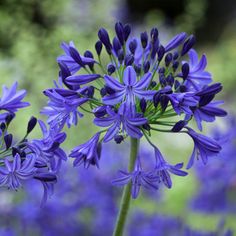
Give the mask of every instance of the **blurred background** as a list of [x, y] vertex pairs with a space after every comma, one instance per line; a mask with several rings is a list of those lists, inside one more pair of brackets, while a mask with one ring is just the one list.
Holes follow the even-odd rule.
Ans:
[[[225, 100], [225, 109], [230, 112], [234, 111], [236, 95], [236, 85], [235, 81], [236, 69], [236, 0], [227, 0], [223, 2], [219, 0], [212, 1], [208, 0], [144, 0], [70, 0], [66, 1], [56, 0], [0, 0], [0, 83], [10, 86], [14, 81], [18, 81], [20, 88], [25, 88], [28, 92], [26, 100], [30, 102], [32, 106], [18, 112], [14, 128], [15, 132], [20, 136], [30, 116], [33, 115], [45, 119], [39, 115], [40, 109], [46, 105], [46, 97], [42, 95], [43, 90], [53, 86], [53, 80], [57, 80], [58, 72], [56, 57], [62, 54], [60, 42], [73, 40], [81, 53], [88, 49], [94, 52], [94, 43], [97, 39], [97, 32], [100, 27], [105, 27], [112, 33], [115, 22], [119, 20], [124, 23], [131, 23], [133, 28], [133, 34], [150, 29], [154, 26], [158, 28], [162, 42], [166, 42], [179, 32], [184, 31], [190, 34], [195, 34], [197, 39], [196, 47], [199, 53], [206, 53], [208, 60], [208, 70], [212, 73], [215, 82], [222, 82], [224, 89], [219, 98]], [[200, 184], [193, 169], [188, 177], [174, 179], [174, 187], [162, 193], [162, 197], [157, 197], [148, 202], [145, 197], [133, 202], [132, 207], [142, 207], [144, 211], [161, 213], [180, 217], [187, 223], [196, 228], [208, 230], [215, 229], [223, 216], [226, 220], [226, 225], [236, 231], [235, 220], [235, 215], [229, 212], [201, 213], [189, 209], [189, 200], [198, 190]], [[174, 164], [189, 156], [193, 143], [184, 137], [176, 135], [171, 141], [171, 148], [168, 134], [156, 137], [156, 141], [165, 155], [173, 159]], [[65, 145], [68, 150], [90, 137], [93, 130], [87, 120], [80, 120], [80, 125], [67, 131], [70, 138]], [[19, 203], [23, 197], [22, 193], [18, 193], [8, 199], [8, 204]], [[9, 195], [0, 195], [0, 201], [4, 202]], [[4, 213], [4, 204], [1, 203], [0, 208], [1, 218]], [[7, 225], [9, 221], [0, 220], [1, 226]], [[82, 128], [85, 124], [91, 128], [90, 132]], [[219, 126], [228, 121], [218, 119]], [[32, 137], [39, 137], [39, 131], [34, 133]], [[124, 146], [115, 148], [122, 150]], [[11, 209], [14, 211], [14, 205]]]

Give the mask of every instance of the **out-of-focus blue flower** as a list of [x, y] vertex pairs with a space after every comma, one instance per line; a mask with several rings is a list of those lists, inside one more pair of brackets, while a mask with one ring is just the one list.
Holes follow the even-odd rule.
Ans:
[[218, 140], [222, 147], [222, 151], [215, 157], [210, 158], [207, 166], [203, 166], [197, 165], [195, 169], [199, 183], [199, 188], [194, 197], [191, 201], [191, 206], [196, 210], [209, 213], [236, 213], [235, 189], [236, 191], [236, 148], [235, 144], [236, 136], [236, 123], [234, 119], [228, 121], [227, 130], [223, 131], [220, 129], [214, 131], [214, 135]]
[[80, 165], [83, 163], [86, 168], [88, 168], [91, 164], [96, 166], [99, 167], [99, 161], [100, 157], [101, 147], [99, 144], [99, 141], [100, 133], [98, 132], [89, 140], [85, 143], [78, 146], [73, 149], [70, 154], [70, 157], [75, 158], [73, 165], [76, 166]]
[[3, 110], [7, 111], [8, 112], [13, 113], [17, 112], [18, 109], [26, 107], [30, 105], [28, 102], [24, 102], [22, 101], [24, 98], [26, 94], [26, 91], [24, 90], [17, 91], [18, 82], [15, 82], [10, 89], [5, 86], [2, 87], [2, 97], [0, 97], [0, 111]]
[[25, 180], [30, 179], [34, 176], [36, 169], [34, 166], [35, 164], [35, 159], [34, 155], [30, 155], [25, 158], [26, 159], [22, 162], [21, 158], [19, 154], [16, 154], [13, 158], [13, 160], [11, 160], [5, 159], [5, 167], [0, 167], [0, 186], [7, 186], [8, 188], [16, 190], [22, 185], [21, 182]]

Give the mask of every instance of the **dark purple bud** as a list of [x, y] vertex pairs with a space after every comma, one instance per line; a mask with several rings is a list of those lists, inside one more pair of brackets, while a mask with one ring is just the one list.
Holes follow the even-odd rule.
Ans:
[[190, 35], [188, 39], [184, 42], [183, 47], [181, 52], [181, 56], [185, 55], [194, 45], [196, 43], [196, 39], [194, 35]]
[[164, 95], [163, 94], [160, 98], [160, 102], [163, 113], [165, 111], [168, 105], [169, 101], [169, 100], [168, 96]]
[[159, 40], [156, 40], [152, 45], [152, 47], [151, 58], [154, 59], [158, 51], [159, 45]]
[[179, 90], [182, 94], [183, 93], [187, 91], [187, 89], [185, 85], [180, 85]]
[[165, 53], [165, 48], [161, 45], [158, 49], [158, 53], [157, 51], [158, 57], [158, 61], [161, 61]]
[[134, 61], [134, 56], [131, 54], [127, 55], [125, 57], [125, 65], [128, 66], [132, 65]]
[[98, 36], [100, 40], [104, 45], [106, 49], [108, 54], [111, 54], [111, 51], [112, 47], [108, 33], [106, 30], [107, 29], [101, 28], [98, 32]]
[[13, 147], [12, 148], [12, 154], [13, 158], [16, 154], [20, 154], [19, 155], [21, 154], [21, 150], [19, 148]]
[[6, 129], [6, 125], [3, 121], [0, 125], [0, 128], [3, 133]]
[[105, 87], [107, 94], [111, 95], [115, 93], [117, 91], [114, 90], [110, 87], [106, 85]]
[[92, 52], [88, 50], [86, 50], [84, 54], [85, 57], [90, 58], [94, 58]]
[[60, 72], [59, 73], [61, 77], [62, 81], [65, 85], [66, 87], [72, 90], [73, 90], [74, 87], [66, 82], [66, 78], [72, 75], [71, 74], [71, 73], [66, 64], [62, 62], [59, 62], [58, 64], [60, 68]]
[[153, 103], [155, 107], [157, 107], [160, 101], [160, 96], [161, 96], [160, 92], [158, 92], [154, 95], [153, 99]]
[[92, 98], [94, 94], [94, 90], [95, 92], [94, 87], [95, 86], [90, 86], [88, 87], [87, 96], [90, 98]]
[[136, 65], [135, 63], [134, 68], [136, 73], [138, 76], [141, 72], [141, 65], [140, 64]]
[[80, 66], [84, 67], [84, 64], [80, 56], [80, 55], [76, 49], [72, 47], [69, 47], [69, 51], [70, 55], [74, 60], [74, 61], [80, 65]]
[[143, 65], [144, 74], [145, 73], [147, 73], [149, 71], [150, 67], [150, 62], [149, 61], [145, 61]]
[[146, 130], [150, 131], [151, 128], [150, 125], [146, 123], [147, 124], [142, 125], [142, 127]]
[[170, 74], [169, 74], [166, 79], [167, 84], [171, 86], [172, 87], [174, 83], [174, 77]]
[[12, 143], [13, 136], [11, 135], [13, 134], [8, 134], [4, 136], [5, 147], [7, 151], [10, 147], [11, 147]]
[[114, 73], [116, 69], [116, 68], [113, 64], [109, 64], [107, 67], [108, 74], [110, 75]]
[[11, 113], [7, 114], [7, 115], [5, 119], [6, 125], [8, 126], [14, 118], [15, 116], [15, 114], [14, 113]]
[[141, 110], [143, 114], [144, 113], [145, 113], [147, 105], [147, 103], [145, 99], [143, 97], [140, 101], [140, 105], [139, 103], [140, 107]]
[[124, 45], [124, 28], [121, 22], [117, 22], [115, 25], [115, 29], [117, 37], [118, 37], [119, 41], [122, 46]]
[[143, 48], [146, 48], [148, 41], [148, 35], [146, 31], [142, 33], [141, 33], [140, 37], [141, 39], [141, 43]]
[[35, 179], [45, 182], [53, 182], [57, 180], [57, 178], [55, 174], [51, 173], [46, 173], [40, 172], [42, 173], [36, 173], [34, 176]]
[[184, 80], [188, 77], [189, 71], [189, 64], [188, 63], [184, 63], [182, 66], [181, 71], [182, 69], [182, 75]]
[[150, 32], [152, 43], [156, 42], [156, 41], [158, 37], [158, 32], [157, 28], [152, 28], [151, 33]]
[[137, 42], [135, 39], [133, 40], [129, 43], [129, 48], [131, 53], [134, 54], [135, 54], [135, 51], [137, 47]]
[[177, 60], [179, 56], [179, 54], [176, 50], [173, 54], [173, 60]]
[[165, 72], [165, 68], [163, 67], [161, 67], [158, 72], [160, 73], [158, 74], [164, 74]]
[[102, 106], [95, 108], [93, 111], [93, 112], [95, 116], [95, 117], [100, 118], [106, 115], [107, 114], [106, 109], [108, 107], [104, 106]]
[[178, 132], [182, 130], [185, 126], [187, 123], [185, 120], [181, 120], [179, 121], [175, 124], [171, 130], [173, 132]]
[[123, 50], [119, 50], [118, 53], [118, 60], [121, 65], [124, 59], [124, 54]]
[[103, 98], [107, 93], [105, 88], [101, 88], [100, 93]]
[[174, 61], [172, 67], [174, 71], [176, 71], [179, 65], [179, 62], [178, 61]]
[[168, 53], [165, 57], [165, 65], [168, 67], [171, 62], [173, 58], [173, 57], [172, 53]]
[[116, 54], [118, 55], [119, 50], [121, 49], [121, 45], [118, 39], [116, 38], [118, 37], [114, 37], [113, 42], [113, 48]]
[[102, 42], [99, 40], [98, 40], [95, 45], [95, 49], [98, 55], [99, 56], [100, 56], [102, 49]]
[[116, 135], [114, 138], [115, 142], [118, 144], [120, 144], [124, 139], [125, 138], [121, 135]]
[[159, 79], [159, 81], [162, 87], [165, 87], [167, 85], [165, 76], [162, 74], [160, 74]]
[[150, 85], [151, 88], [153, 88], [158, 84], [154, 81], [152, 81]]
[[124, 39], [126, 42], [131, 32], [131, 28], [130, 24], [125, 24], [124, 27]]
[[33, 130], [37, 123], [37, 118], [36, 118], [32, 116], [29, 121], [28, 123], [27, 130], [27, 134], [28, 134]]
[[177, 80], [175, 80], [174, 85], [175, 90], [177, 90], [180, 86], [180, 82]]

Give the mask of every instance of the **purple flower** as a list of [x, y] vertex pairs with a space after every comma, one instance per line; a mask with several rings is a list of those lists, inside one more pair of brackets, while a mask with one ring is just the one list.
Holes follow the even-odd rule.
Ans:
[[226, 116], [228, 114], [222, 109], [217, 107], [217, 106], [222, 104], [225, 102], [221, 101], [214, 101], [204, 106], [200, 106], [192, 109], [193, 111], [193, 115], [195, 119], [199, 130], [202, 131], [202, 121], [209, 122], [211, 122], [215, 121], [215, 117], [217, 116], [222, 117]]
[[190, 108], [197, 105], [199, 100], [199, 99], [196, 95], [195, 97], [195, 93], [189, 92], [185, 93], [173, 93], [169, 95], [168, 96], [172, 105], [173, 108], [178, 115], [180, 115], [182, 112], [186, 114], [192, 114], [192, 110]]
[[43, 138], [41, 139], [35, 139], [28, 143], [27, 142], [27, 146], [36, 156], [36, 166], [41, 167], [45, 167], [45, 166], [49, 168], [49, 170], [56, 172], [60, 169], [62, 161], [64, 161], [68, 158], [62, 148], [60, 148], [60, 144], [63, 143], [66, 137], [66, 133], [58, 133], [58, 130], [55, 130], [51, 129], [47, 130], [47, 128], [45, 124], [40, 120], [38, 122], [40, 126], [41, 130], [43, 134]]
[[179, 163], [175, 165], [174, 166], [167, 163], [162, 155], [160, 151], [156, 146], [154, 149], [155, 151], [156, 165], [155, 169], [154, 174], [155, 175], [159, 177], [159, 180], [163, 182], [167, 188], [171, 188], [172, 186], [172, 181], [169, 172], [176, 175], [181, 176], [186, 176], [188, 173], [184, 171], [180, 170], [183, 166], [183, 163]]
[[187, 169], [191, 168], [194, 162], [194, 159], [200, 157], [202, 160], [204, 164], [206, 164], [208, 159], [208, 157], [213, 156], [219, 153], [221, 149], [221, 146], [213, 139], [198, 133], [197, 133], [192, 129], [188, 127], [187, 126], [188, 131], [188, 135], [193, 139], [194, 144], [194, 148], [189, 161], [187, 165]]
[[24, 90], [16, 91], [18, 85], [16, 81], [12, 86], [11, 88], [8, 88], [5, 86], [2, 87], [2, 96], [0, 99], [0, 110], [5, 110], [11, 113], [16, 113], [19, 108], [23, 108], [30, 105], [28, 102], [22, 102], [22, 100], [25, 96], [26, 95], [26, 91]]
[[35, 162], [35, 158], [34, 155], [30, 155], [26, 157], [24, 161], [22, 161], [20, 156], [21, 155], [17, 154], [13, 157], [13, 161], [11, 161], [6, 158], [4, 164], [5, 162], [5, 167], [1, 167], [0, 170], [0, 186], [6, 186], [9, 188], [16, 190], [21, 186], [21, 182], [24, 180], [31, 179], [34, 175], [36, 169], [34, 166]]
[[132, 112], [132, 114], [135, 110], [135, 97], [141, 98], [145, 98], [147, 100], [151, 100], [156, 91], [146, 90], [145, 90], [149, 85], [152, 78], [152, 74], [150, 72], [145, 74], [138, 82], [137, 79], [136, 73], [132, 66], [128, 66], [124, 71], [123, 82], [125, 83], [123, 84], [119, 82], [114, 78], [110, 76], [105, 75], [104, 80], [105, 78], [106, 85], [116, 91], [114, 94], [103, 97], [103, 102], [108, 105], [114, 105], [120, 102], [125, 101], [125, 102]]
[[105, 117], [99, 118], [95, 118], [94, 121], [95, 125], [102, 127], [110, 127], [106, 133], [104, 137], [104, 142], [107, 142], [114, 138], [115, 136], [121, 132], [123, 134], [127, 134], [134, 138], [138, 138], [139, 140], [142, 136], [142, 133], [138, 127], [146, 123], [147, 123], [147, 119], [142, 117], [137, 116], [135, 117], [128, 116], [128, 113], [124, 113], [124, 104], [123, 107], [122, 105], [117, 113], [109, 107], [108, 106], [106, 110], [107, 112], [107, 116]]
[[142, 186], [148, 189], [157, 190], [158, 188], [158, 184], [159, 178], [156, 176], [152, 175], [152, 173], [150, 172], [146, 172], [142, 170], [141, 165], [139, 158], [136, 160], [135, 169], [130, 173], [123, 171], [120, 170], [119, 173], [122, 175], [116, 179], [115, 178], [112, 182], [112, 184], [116, 185], [121, 186], [128, 184], [131, 180], [132, 187], [131, 190], [131, 194], [134, 199], [135, 199], [138, 197], [140, 190], [141, 186]]
[[65, 54], [58, 57], [57, 60], [59, 63], [63, 63], [68, 67], [69, 71], [73, 74], [80, 70], [80, 68], [86, 65], [90, 65], [96, 62], [95, 61], [93, 58], [85, 57], [81, 56], [75, 47], [74, 43], [72, 41], [67, 44], [64, 41], [61, 45], [61, 48], [64, 50]]
[[44, 107], [41, 113], [48, 116], [48, 122], [52, 128], [56, 127], [60, 131], [64, 126], [66, 123], [69, 128], [72, 124], [76, 125], [78, 121], [78, 116], [81, 117], [84, 115], [78, 111], [78, 107], [88, 101], [88, 98], [81, 98], [78, 94], [77, 92], [69, 90], [63, 89], [49, 89], [44, 91], [44, 94], [50, 98], [49, 102], [47, 107]]
[[98, 132], [89, 140], [87, 142], [76, 147], [72, 150], [69, 156], [75, 159], [73, 164], [76, 166], [81, 165], [83, 162], [86, 169], [87, 168], [92, 164], [92, 165], [96, 165], [99, 169], [99, 163], [101, 147], [99, 144], [99, 141], [100, 133]]
[[205, 55], [202, 55], [201, 59], [198, 62], [198, 57], [197, 52], [193, 49], [191, 49], [188, 54], [190, 59], [189, 68], [189, 72], [184, 84], [187, 88], [188, 88], [192, 87], [194, 90], [199, 91], [204, 86], [212, 82], [211, 74], [209, 72], [205, 71], [205, 69], [207, 65], [207, 59]]

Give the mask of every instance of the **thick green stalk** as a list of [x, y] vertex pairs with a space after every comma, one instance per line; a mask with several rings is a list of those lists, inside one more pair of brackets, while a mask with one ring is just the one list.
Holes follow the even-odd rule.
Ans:
[[[121, 200], [119, 213], [117, 219], [115, 228], [113, 234], [113, 236], [123, 236], [124, 227], [125, 225], [129, 209], [131, 196], [131, 183], [129, 183], [129, 184], [125, 186], [123, 191], [122, 198]], [[139, 144], [139, 140], [132, 138], [131, 139], [130, 156], [129, 165], [128, 170], [129, 168], [129, 172], [131, 172], [134, 170], [135, 162], [137, 156]]]

